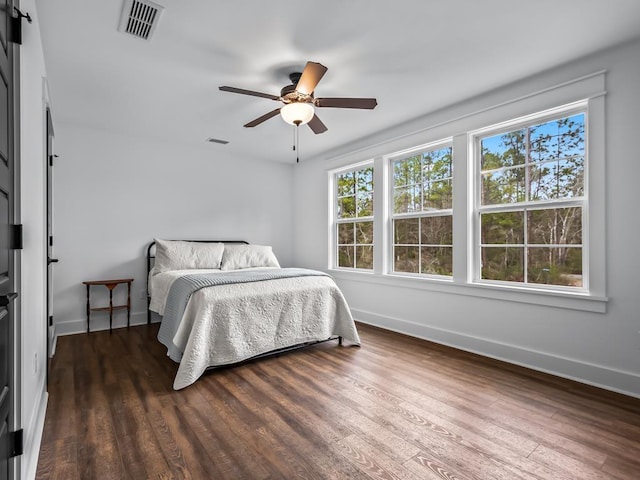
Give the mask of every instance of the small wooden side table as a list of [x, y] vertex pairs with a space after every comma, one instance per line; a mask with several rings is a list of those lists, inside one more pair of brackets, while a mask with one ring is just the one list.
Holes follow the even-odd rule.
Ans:
[[[134, 280], [130, 278], [128, 279], [102, 280], [86, 281], [82, 283], [86, 285], [87, 291], [87, 303], [86, 307], [87, 323], [87, 333], [90, 333], [90, 317], [91, 311], [109, 311], [109, 328], [111, 333], [112, 329], [113, 311], [116, 310], [127, 309], [127, 327], [129, 327], [130, 321], [131, 295], [131, 284]], [[91, 286], [99, 286], [101, 285], [107, 287], [109, 290], [109, 306], [105, 307], [91, 307], [90, 292]], [[118, 285], [127, 283], [128, 292], [126, 305], [113, 305], [113, 289]]]

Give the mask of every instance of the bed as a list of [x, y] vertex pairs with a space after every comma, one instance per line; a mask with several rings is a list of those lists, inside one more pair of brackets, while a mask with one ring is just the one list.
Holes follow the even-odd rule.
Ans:
[[243, 241], [164, 240], [156, 239], [147, 248], [148, 299], [148, 323], [155, 314], [162, 319], [157, 338], [167, 349], [167, 355], [179, 365], [172, 388], [179, 390], [192, 384], [208, 369], [230, 365], [330, 340], [338, 340], [339, 345], [360, 346], [360, 341], [352, 315], [342, 293], [329, 275], [320, 271], [296, 268], [281, 268], [270, 246], [251, 245]]

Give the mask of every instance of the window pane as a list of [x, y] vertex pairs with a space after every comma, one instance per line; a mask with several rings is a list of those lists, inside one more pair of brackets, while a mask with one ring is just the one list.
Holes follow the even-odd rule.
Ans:
[[558, 127], [560, 135], [558, 140], [559, 150], [560, 157], [579, 156], [583, 156], [585, 152], [585, 118], [584, 114], [579, 114], [558, 121]]
[[510, 212], [488, 213], [481, 215], [481, 244], [524, 244], [524, 212], [519, 212]]
[[560, 245], [571, 244], [578, 245], [582, 244], [582, 210], [579, 206], [578, 207], [564, 208], [537, 210], [532, 210], [527, 213], [527, 218], [528, 244], [541, 244]]
[[525, 164], [526, 152], [526, 129], [519, 130], [481, 139], [481, 150], [482, 154], [481, 163], [481, 171], [505, 167]]
[[351, 195], [355, 195], [355, 179], [354, 172], [348, 172], [337, 176], [338, 192], [339, 197]]
[[496, 171], [482, 174], [482, 205], [514, 203], [525, 201], [525, 168], [516, 168]]
[[394, 194], [394, 213], [408, 213], [421, 211], [421, 186], [415, 185], [412, 186], [395, 189]]
[[356, 240], [355, 239], [356, 244], [373, 244], [373, 221], [364, 222], [360, 222], [356, 222], [355, 226]]
[[452, 216], [431, 216], [421, 218], [421, 243], [424, 245], [452, 245]]
[[[538, 162], [556, 158], [558, 157], [558, 139], [557, 135], [551, 135], [546, 133], [548, 124], [532, 127], [532, 135], [530, 151], [530, 159], [534, 162]], [[534, 134], [536, 138], [533, 138]]]
[[430, 181], [444, 179], [452, 177], [452, 167], [451, 163], [452, 155], [452, 148], [449, 147], [423, 153], [423, 178]]
[[530, 155], [531, 161], [537, 162], [538, 161], [584, 155], [584, 114], [580, 114], [570, 117], [566, 117], [530, 127], [531, 150]]
[[542, 200], [577, 197], [583, 195], [584, 191], [584, 157], [574, 157], [569, 159], [547, 162], [540, 164], [533, 164], [529, 167], [531, 188], [530, 195], [530, 200]]
[[359, 221], [361, 217], [373, 217], [374, 168], [371, 162], [368, 166], [341, 174], [335, 174], [334, 179], [336, 183], [336, 194], [335, 201], [337, 206], [334, 219], [336, 226], [335, 246], [336, 255], [335, 266], [346, 268], [359, 268], [372, 269], [373, 261], [373, 220]]
[[394, 271], [398, 272], [419, 273], [419, 247], [412, 247], [394, 246]]
[[356, 267], [362, 269], [373, 269], [373, 246], [356, 246]]
[[420, 219], [416, 218], [412, 218], [410, 219], [398, 219], [394, 220], [394, 244], [419, 244], [419, 225]]
[[354, 244], [354, 223], [341, 223], [337, 225], [338, 229], [338, 244]]
[[351, 196], [350, 197], [346, 197], [338, 199], [338, 219], [347, 218], [355, 218], [356, 214], [355, 196]]
[[417, 155], [409, 158], [393, 162], [394, 187], [401, 187], [421, 183], [422, 179], [421, 174], [421, 157]]
[[355, 172], [357, 180], [357, 187], [358, 193], [371, 192], [373, 191], [373, 167], [369, 167]]
[[452, 184], [451, 180], [441, 180], [443, 181], [428, 182], [424, 184], [423, 210], [426, 211], [433, 210], [448, 209], [452, 207]]
[[358, 194], [357, 203], [357, 217], [373, 216], [373, 192], [369, 193], [362, 193]]
[[582, 249], [578, 247], [571, 247], [549, 248], [528, 248], [528, 283], [560, 285], [565, 286], [582, 287], [583, 283], [582, 276]]
[[338, 266], [342, 267], [346, 267], [353, 268], [354, 264], [355, 254], [353, 246], [338, 246]]
[[484, 279], [509, 281], [520, 282], [524, 282], [524, 247], [481, 247], [482, 263], [481, 277]]
[[421, 247], [421, 273], [426, 274], [433, 274], [451, 276], [452, 274], [452, 247]]

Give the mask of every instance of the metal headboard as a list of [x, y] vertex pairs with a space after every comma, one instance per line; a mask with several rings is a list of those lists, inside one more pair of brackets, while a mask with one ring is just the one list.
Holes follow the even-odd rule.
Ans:
[[[156, 242], [152, 241], [147, 248], [146, 260], [147, 264], [146, 276], [147, 290], [147, 323], [149, 324], [151, 320], [151, 312], [149, 309], [150, 305], [149, 282], [149, 275], [153, 266], [151, 262], [155, 260], [155, 254], [152, 254], [153, 246], [154, 248]], [[199, 243], [214, 243], [237, 244], [249, 244], [249, 242], [242, 240], [180, 240], [183, 241]]]

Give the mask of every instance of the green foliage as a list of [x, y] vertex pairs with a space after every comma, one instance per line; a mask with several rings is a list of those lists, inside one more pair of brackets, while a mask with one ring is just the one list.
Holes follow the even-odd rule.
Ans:
[[352, 172], [337, 175], [338, 210], [338, 214], [337, 218], [353, 218], [371, 216], [373, 215], [373, 167], [369, 167]]
[[435, 150], [431, 150], [399, 160], [393, 161], [394, 209], [394, 213], [406, 213], [448, 209], [452, 207], [452, 147], [446, 147]]

